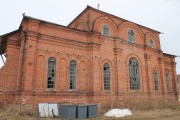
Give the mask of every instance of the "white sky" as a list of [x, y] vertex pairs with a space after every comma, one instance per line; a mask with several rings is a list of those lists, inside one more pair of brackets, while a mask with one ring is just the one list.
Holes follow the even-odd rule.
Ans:
[[[68, 25], [81, 11], [85, 9], [87, 5], [97, 8], [97, 4], [100, 3], [100, 10], [104, 11], [109, 13], [131, 21], [151, 28], [164, 33], [160, 35], [161, 49], [166, 53], [172, 54], [180, 56], [180, 37], [179, 39], [180, 31], [180, 0], [3, 0], [0, 4], [0, 35], [10, 32], [14, 30], [18, 29], [19, 26], [22, 19], [22, 14], [26, 12], [26, 15], [56, 23], [63, 25]], [[177, 73], [180, 74], [180, 57], [176, 58], [177, 66]], [[0, 68], [3, 64], [1, 58], [0, 59]]]

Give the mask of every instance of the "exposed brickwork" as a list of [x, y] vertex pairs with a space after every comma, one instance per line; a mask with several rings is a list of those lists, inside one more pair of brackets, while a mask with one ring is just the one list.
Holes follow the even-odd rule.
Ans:
[[[81, 103], [98, 103], [102, 107], [113, 107], [117, 106], [126, 107], [130, 107], [135, 109], [142, 108], [149, 108], [156, 106], [163, 107], [164, 105], [168, 105], [177, 100], [178, 88], [175, 66], [175, 60], [173, 55], [164, 54], [160, 48], [159, 34], [160, 33], [151, 29], [125, 20], [97, 10], [89, 7], [84, 11], [67, 27], [57, 25], [25, 16], [22, 21], [21, 26], [18, 33], [3, 38], [7, 41], [6, 53], [7, 55], [7, 61], [4, 67], [0, 71], [0, 101], [3, 105], [4, 100], [14, 102], [14, 101], [23, 105], [30, 105], [32, 108], [37, 109], [37, 104], [45, 102], [54, 103], [73, 103], [77, 104]], [[129, 62], [130, 58], [136, 58], [139, 63], [140, 81], [140, 90], [135, 91], [130, 90], [129, 71]], [[54, 57], [56, 60], [56, 73], [55, 90], [50, 92], [47, 88], [47, 65], [49, 57]], [[69, 64], [71, 60], [75, 60], [77, 63], [77, 75], [76, 90], [69, 90]], [[108, 63], [110, 67], [110, 91], [104, 91], [103, 68], [105, 63]], [[132, 29], [135, 34], [135, 44], [129, 43], [128, 40], [128, 29]], [[167, 93], [166, 78], [165, 70], [170, 71], [170, 77], [171, 91]], [[156, 69], [158, 73], [159, 90], [155, 91], [153, 72]], [[110, 27], [110, 36], [106, 37], [102, 35], [102, 28], [105, 23]], [[9, 41], [13, 39], [17, 42], [20, 41], [20, 45], [10, 44]], [[152, 39], [154, 43], [154, 48], [149, 47], [149, 40]], [[9, 92], [11, 93], [11, 97], [5, 94]]]

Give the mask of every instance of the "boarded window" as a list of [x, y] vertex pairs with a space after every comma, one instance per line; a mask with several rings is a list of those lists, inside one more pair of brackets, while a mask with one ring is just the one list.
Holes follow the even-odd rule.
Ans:
[[110, 69], [109, 64], [105, 63], [107, 64], [104, 64], [104, 90], [110, 90]]
[[154, 48], [154, 43], [152, 39], [150, 39], [150, 43], [149, 43], [151, 48]]
[[154, 84], [155, 90], [159, 90], [158, 79], [158, 75], [157, 70], [154, 70], [154, 74], [153, 72], [154, 76], [153, 74], [154, 78]]
[[47, 84], [47, 88], [55, 88], [55, 82], [56, 68], [56, 62], [55, 58], [49, 58], [48, 63], [48, 73]]
[[170, 76], [169, 71], [166, 71], [166, 79], [167, 91], [170, 92], [171, 90], [170, 80]]
[[105, 36], [109, 36], [109, 27], [106, 25], [104, 25], [103, 28], [103, 35]]
[[128, 32], [128, 42], [133, 43], [135, 43], [135, 36], [133, 30], [129, 29]]
[[77, 75], [77, 68], [76, 61], [72, 60], [70, 63], [70, 89], [76, 89], [76, 85]]
[[130, 90], [140, 90], [140, 76], [139, 69], [139, 65], [138, 61], [134, 58], [131, 58], [129, 61], [129, 70], [130, 84]]

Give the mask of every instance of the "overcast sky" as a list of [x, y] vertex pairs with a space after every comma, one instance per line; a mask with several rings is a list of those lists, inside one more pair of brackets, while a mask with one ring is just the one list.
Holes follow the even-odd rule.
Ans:
[[[97, 8], [97, 4], [100, 3], [100, 10], [104, 11], [109, 13], [131, 21], [156, 30], [165, 33], [160, 35], [161, 49], [162, 47], [163, 52], [180, 56], [180, 36], [179, 38], [180, 32], [180, 0], [2, 0], [0, 6], [0, 35], [10, 32], [14, 30], [18, 29], [19, 26], [22, 19], [22, 14], [24, 13], [29, 16], [64, 25], [68, 25], [81, 11], [85, 9], [87, 5]], [[177, 67], [177, 73], [180, 74], [180, 57], [176, 57]], [[1, 58], [0, 60], [0, 68], [3, 64]]]

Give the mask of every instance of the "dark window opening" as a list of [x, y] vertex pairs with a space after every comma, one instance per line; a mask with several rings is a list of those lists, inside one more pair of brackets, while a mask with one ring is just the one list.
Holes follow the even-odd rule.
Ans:
[[134, 58], [131, 58], [129, 62], [129, 70], [130, 84], [130, 90], [140, 90], [140, 76], [139, 69], [139, 65], [138, 61]]
[[55, 58], [49, 58], [48, 63], [48, 75], [47, 88], [55, 88], [55, 71], [56, 67], [55, 69], [56, 65], [55, 66], [56, 63]]
[[159, 90], [158, 79], [158, 74], [156, 70], [154, 70], [154, 84], [155, 90]]
[[72, 89], [76, 89], [76, 85], [77, 75], [77, 68], [76, 61], [72, 60], [70, 63], [70, 87], [68, 88]]
[[110, 69], [109, 64], [105, 63], [107, 64], [104, 64], [104, 90], [110, 90]]
[[153, 40], [150, 39], [150, 47], [153, 48], [154, 48], [154, 44]]
[[128, 32], [128, 42], [133, 43], [135, 43], [135, 36], [133, 30], [129, 29]]
[[103, 35], [105, 36], [109, 36], [109, 27], [106, 25], [104, 25], [103, 28]]

